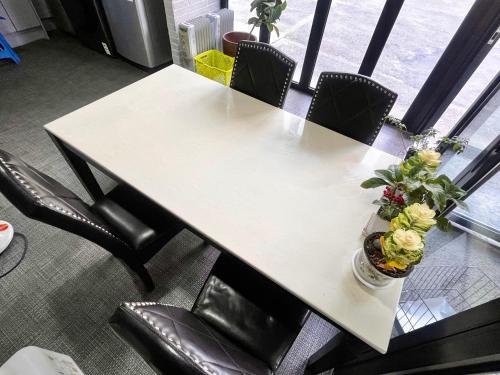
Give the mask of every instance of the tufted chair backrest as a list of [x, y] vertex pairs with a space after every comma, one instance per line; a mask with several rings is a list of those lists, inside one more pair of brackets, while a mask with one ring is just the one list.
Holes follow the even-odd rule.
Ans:
[[234, 65], [230, 87], [274, 106], [282, 108], [291, 83], [296, 64], [293, 60], [273, 47], [265, 43], [246, 41], [241, 41], [238, 45]]
[[317, 86], [308, 112], [307, 119], [318, 124], [371, 146], [376, 138], [383, 124], [384, 119], [391, 109], [397, 97], [397, 94], [367, 77], [361, 75], [333, 72], [322, 72], [319, 78]]
[[5, 151], [0, 150], [0, 192], [19, 210], [28, 217], [76, 234], [96, 243], [113, 252], [115, 248], [117, 252], [127, 244], [111, 233], [110, 229], [100, 217], [96, 215], [90, 210], [88, 205], [72, 192], [58, 182]]
[[214, 327], [221, 333], [255, 356], [268, 364], [275, 371], [286, 355], [309, 315], [309, 310], [302, 302], [251, 268], [234, 258], [223, 254], [218, 259], [205, 286], [199, 296], [193, 309], [194, 313]]

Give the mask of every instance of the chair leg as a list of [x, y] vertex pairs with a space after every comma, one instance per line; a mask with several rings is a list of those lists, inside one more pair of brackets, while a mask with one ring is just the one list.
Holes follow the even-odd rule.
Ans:
[[142, 265], [139, 261], [127, 259], [119, 258], [126, 267], [130, 272], [132, 277], [136, 278], [136, 275], [140, 279], [144, 286], [147, 292], [151, 292], [156, 287], [151, 276], [143, 264]]
[[133, 269], [134, 271], [139, 277], [142, 281], [145, 287], [147, 292], [150, 292], [154, 290], [155, 286], [155, 285], [151, 276], [147, 270], [144, 266], [145, 265], [141, 265]]

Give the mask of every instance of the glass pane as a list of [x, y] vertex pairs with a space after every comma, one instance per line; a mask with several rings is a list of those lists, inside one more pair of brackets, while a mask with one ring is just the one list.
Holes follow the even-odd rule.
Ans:
[[437, 122], [435, 128], [443, 134], [447, 134], [453, 126], [463, 115], [469, 107], [476, 99], [480, 95], [482, 91], [495, 76], [499, 72], [500, 52], [500, 43], [497, 43], [491, 50], [452, 102]]
[[[488, 102], [474, 118], [461, 135], [469, 139], [469, 143], [463, 154], [454, 154], [450, 149], [442, 156], [445, 163], [441, 169], [445, 173], [451, 178], [454, 178], [496, 138], [500, 133], [500, 92], [497, 92]], [[500, 174], [497, 173], [485, 183], [467, 199], [468, 210], [457, 208], [452, 212], [457, 218], [460, 224], [473, 228], [478, 227], [487, 229], [486, 233], [493, 235], [496, 233], [500, 234], [500, 197], [497, 196], [500, 191]]]
[[[398, 334], [406, 333], [450, 316], [500, 297], [500, 243], [499, 243], [465, 227], [454, 224], [452, 230], [445, 233], [433, 228], [427, 236], [424, 258], [405, 281], [397, 315], [397, 320], [400, 326]], [[468, 216], [482, 220], [500, 232], [500, 198], [497, 193], [500, 188], [500, 175], [498, 173], [465, 200], [470, 207], [469, 213], [457, 208], [452, 214], [458, 211]]]
[[323, 71], [337, 71], [342, 72], [357, 73], [358, 71], [386, 0], [352, 1], [354, 0], [333, 0], [323, 38], [312, 80], [311, 86], [315, 87], [320, 73]]
[[486, 227], [495, 233], [500, 233], [500, 200], [496, 192], [500, 192], [500, 175], [498, 172], [486, 182], [466, 200], [468, 207], [467, 211], [461, 208], [456, 208], [453, 213], [462, 217], [476, 225]]
[[[464, 152], [460, 154], [456, 154], [449, 150], [446, 151], [443, 156], [443, 164], [440, 169], [444, 173], [453, 179], [477, 156], [494, 140], [496, 136], [500, 134], [500, 92], [497, 92], [482, 109], [478, 115], [474, 118], [460, 136], [468, 139], [469, 143]], [[500, 206], [496, 216], [500, 216]]]
[[[297, 65], [294, 75], [294, 80], [299, 81], [305, 54], [317, 2], [316, 0], [309, 0], [293, 1], [288, 1], [287, 9], [283, 13], [280, 20], [277, 25], [280, 31], [279, 38], [274, 32], [271, 36], [271, 44], [278, 49], [296, 61]], [[250, 31], [251, 27], [247, 23], [248, 19], [253, 15], [250, 12], [250, 0], [229, 0], [229, 8], [233, 9], [235, 13], [235, 30]], [[255, 29], [253, 33], [258, 36], [259, 30]]]
[[[494, 299], [500, 298], [500, 245], [499, 241], [500, 227], [500, 173], [497, 173], [466, 199], [469, 209], [465, 211], [456, 207], [447, 217], [452, 220], [453, 226], [452, 231], [444, 232], [434, 229], [427, 235], [424, 258], [405, 281], [397, 315], [397, 322], [394, 334], [406, 333]], [[455, 177], [483, 150], [487, 147], [500, 132], [500, 92], [498, 92], [476, 116], [463, 133], [470, 138], [470, 145], [463, 154], [456, 155], [449, 151], [445, 153], [440, 171], [451, 178]]]
[[411, 0], [406, 0], [402, 8], [373, 74], [373, 78], [399, 94], [391, 114], [397, 117], [402, 118], [455, 33], [474, 1], [470, 0], [457, 1], [453, 0], [435, 0], [431, 1]]

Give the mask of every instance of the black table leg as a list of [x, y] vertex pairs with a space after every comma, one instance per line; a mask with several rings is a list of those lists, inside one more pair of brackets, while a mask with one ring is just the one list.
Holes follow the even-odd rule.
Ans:
[[365, 355], [368, 353], [373, 353], [373, 349], [362, 341], [343, 330], [336, 335], [320, 349], [310, 357], [305, 371], [305, 375], [309, 375], [321, 373], [329, 370]]
[[104, 197], [104, 194], [89, 166], [86, 161], [74, 152], [61, 141], [57, 138], [49, 133], [53, 141], [60, 151], [86, 190], [94, 201], [98, 201]]

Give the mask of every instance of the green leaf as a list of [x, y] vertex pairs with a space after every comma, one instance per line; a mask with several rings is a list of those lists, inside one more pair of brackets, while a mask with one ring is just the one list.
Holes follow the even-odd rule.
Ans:
[[277, 6], [278, 7], [274, 7], [271, 12], [270, 19], [273, 23], [274, 22], [280, 18], [282, 12], [281, 7]]
[[251, 12], [260, 5], [263, 1], [264, 0], [255, 0], [250, 4], [251, 6], [250, 12], [251, 10]]
[[386, 205], [389, 202], [382, 200], [384, 199], [377, 199], [372, 202], [372, 204], [380, 206]]
[[389, 184], [397, 182], [395, 178], [393, 173], [389, 170], [375, 170], [374, 172], [376, 176], [389, 182], [388, 184]]
[[393, 164], [395, 165], [390, 165], [388, 169], [392, 172], [395, 178], [395, 181], [399, 182], [403, 181], [403, 175], [400, 167], [401, 166]]
[[366, 189], [371, 188], [380, 187], [378, 186], [383, 186], [387, 185], [387, 182], [380, 178], [374, 177], [364, 181], [361, 185], [361, 187]]
[[439, 211], [443, 211], [446, 207], [446, 197], [444, 193], [432, 193], [432, 196], [434, 204], [437, 208]]
[[250, 24], [256, 25], [260, 22], [259, 18], [255, 17], [251, 17], [250, 19], [249, 17], [248, 24]]
[[451, 229], [451, 225], [449, 221], [449, 220], [444, 217], [441, 216], [436, 218], [436, 225], [438, 229], [445, 232], [450, 230]]
[[273, 26], [275, 31], [276, 31], [277, 36], [279, 37], [280, 33], [279, 35], [279, 30], [277, 26], [275, 25]]
[[436, 184], [429, 182], [425, 182], [421, 185], [423, 185], [425, 189], [434, 194], [435, 193], [443, 193], [444, 195], [444, 190], [442, 186], [438, 184]]
[[452, 181], [446, 175], [442, 174], [440, 175], [433, 180], [439, 183], [444, 186], [449, 185], [453, 185]]
[[406, 180], [405, 184], [408, 191], [412, 192], [417, 190], [421, 188], [422, 186], [422, 182], [418, 180]]
[[415, 177], [423, 170], [423, 166], [421, 165], [416, 165], [409, 170], [408, 175], [411, 177]]
[[273, 30], [273, 24], [269, 23], [266, 23], [267, 28], [269, 32], [272, 32]]

